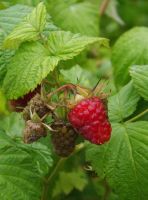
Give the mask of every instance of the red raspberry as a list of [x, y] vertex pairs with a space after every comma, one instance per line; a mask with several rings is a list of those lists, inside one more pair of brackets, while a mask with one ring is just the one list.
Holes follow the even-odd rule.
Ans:
[[97, 97], [93, 97], [91, 98], [85, 99], [81, 101], [69, 112], [68, 117], [69, 120], [73, 127], [78, 130], [83, 137], [91, 142], [95, 144], [102, 144], [109, 140], [111, 135], [111, 126], [108, 120], [107, 112], [106, 111], [105, 106], [102, 100]]

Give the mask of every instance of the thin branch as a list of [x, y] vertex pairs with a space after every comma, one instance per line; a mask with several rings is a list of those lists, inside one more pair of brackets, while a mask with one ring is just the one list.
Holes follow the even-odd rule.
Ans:
[[43, 192], [41, 200], [47, 200], [48, 190], [49, 185], [54, 176], [55, 176], [60, 169], [62, 164], [70, 157], [74, 155], [80, 151], [85, 147], [85, 144], [83, 143], [81, 143], [77, 145], [76, 146], [75, 150], [69, 157], [65, 158], [60, 158], [51, 174], [45, 179], [44, 184]]
[[100, 16], [102, 16], [105, 12], [110, 2], [110, 0], [103, 0], [100, 6], [99, 13]]
[[148, 109], [145, 110], [136, 116], [125, 122], [132, 122], [136, 120], [141, 117], [147, 113], [148, 113]]

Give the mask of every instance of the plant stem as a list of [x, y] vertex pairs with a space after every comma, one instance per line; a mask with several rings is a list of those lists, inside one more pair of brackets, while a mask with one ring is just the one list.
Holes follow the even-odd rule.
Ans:
[[48, 200], [47, 197], [48, 199], [47, 195], [48, 197], [48, 188], [51, 181], [53, 177], [57, 174], [60, 169], [62, 164], [70, 157], [74, 155], [80, 151], [85, 147], [84, 143], [81, 143], [77, 145], [76, 146], [75, 150], [69, 157], [65, 158], [60, 158], [51, 174], [45, 179], [44, 184], [43, 192], [41, 200]]
[[100, 6], [99, 13], [100, 16], [102, 16], [105, 12], [110, 2], [110, 0], [103, 0]]
[[57, 164], [54, 169], [50, 175], [47, 179], [47, 185], [49, 183], [54, 176], [59, 170], [61, 166], [64, 162], [66, 159], [67, 158], [60, 158], [58, 162], [57, 163]]
[[66, 89], [72, 90], [74, 92], [76, 90], [76, 86], [70, 83], [71, 84], [67, 84], [60, 87], [52, 92], [51, 92], [46, 96], [49, 98], [53, 95], [60, 91], [62, 91]]
[[132, 122], [136, 120], [147, 113], [148, 113], [148, 109], [144, 110], [144, 111], [140, 113], [136, 116], [125, 122]]

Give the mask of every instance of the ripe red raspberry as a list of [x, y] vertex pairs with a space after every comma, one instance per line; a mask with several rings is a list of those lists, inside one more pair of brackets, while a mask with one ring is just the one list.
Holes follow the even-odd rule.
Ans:
[[69, 120], [73, 127], [87, 140], [95, 144], [102, 144], [109, 140], [111, 135], [111, 126], [108, 120], [107, 112], [106, 111], [105, 106], [102, 100], [97, 97], [93, 97], [91, 98], [85, 99], [81, 101], [69, 112], [68, 117]]

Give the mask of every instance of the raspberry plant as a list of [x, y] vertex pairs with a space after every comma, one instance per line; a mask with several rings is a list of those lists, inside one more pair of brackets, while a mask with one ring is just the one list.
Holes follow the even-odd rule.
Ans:
[[[144, 25], [125, 31], [116, 29], [112, 32], [117, 22], [122, 30], [123, 24], [128, 30], [132, 22], [123, 15], [123, 19], [118, 14], [116, 1], [63, 0], [51, 0], [47, 1], [31, 0], [17, 0], [9, 1], [0, 1], [0, 136], [0, 200], [24, 200], [77, 199], [94, 200], [98, 199], [105, 200], [147, 200], [148, 194], [148, 175], [147, 171], [148, 161], [147, 155], [148, 151], [148, 121], [148, 29], [142, 21], [144, 17], [135, 18], [137, 11], [133, 21], [139, 25]], [[122, 6], [121, 13], [128, 10], [129, 1], [120, 2]], [[115, 20], [106, 19], [105, 15]], [[111, 38], [110, 46], [107, 37]], [[97, 37], [103, 33], [104, 37]], [[145, 8], [145, 4], [140, 4]], [[98, 27], [100, 23], [100, 31]]]

